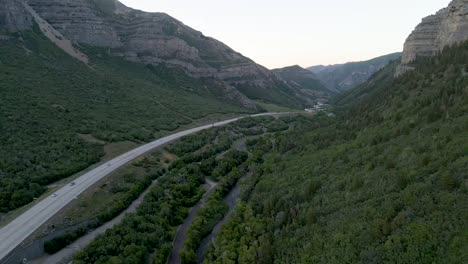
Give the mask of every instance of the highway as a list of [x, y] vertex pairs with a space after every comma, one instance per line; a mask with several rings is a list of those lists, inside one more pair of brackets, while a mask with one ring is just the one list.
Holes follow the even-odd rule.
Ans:
[[[104, 163], [79, 177], [73, 181], [75, 185], [68, 184], [56, 191], [54, 196], [48, 196], [38, 203], [26, 211], [0, 230], [0, 261], [3, 259], [35, 231], [79, 195], [103, 178], [136, 158], [161, 146], [182, 137], [210, 128], [223, 126], [246, 117], [240, 117], [190, 129], [167, 136], [141, 146]], [[264, 113], [250, 116], [254, 117], [259, 116], [290, 114], [291, 113]]]

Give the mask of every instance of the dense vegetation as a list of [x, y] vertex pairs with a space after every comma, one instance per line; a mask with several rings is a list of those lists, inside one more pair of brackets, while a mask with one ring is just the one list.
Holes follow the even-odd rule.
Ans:
[[346, 96], [343, 101], [346, 105], [338, 108], [336, 119], [320, 113], [312, 121], [287, 132], [252, 141], [249, 145], [262, 149], [273, 148], [261, 156], [265, 163], [244, 188], [243, 199], [235, 213], [224, 226], [205, 258], [206, 263], [464, 263], [468, 257], [468, 132], [468, 42], [460, 46], [444, 50], [440, 56], [420, 59], [415, 63], [416, 69], [396, 79], [384, 74], [394, 74], [387, 68], [376, 75], [362, 88]]
[[296, 66], [292, 66], [273, 70], [272, 71], [284, 81], [290, 85], [305, 92], [310, 95], [310, 99], [316, 100], [319, 99], [324, 100], [329, 98], [336, 93], [334, 89], [329, 89], [318, 79], [314, 73], [299, 66], [295, 65]]
[[[205, 177], [197, 164], [193, 163], [181, 169], [174, 169], [166, 176], [160, 179], [159, 184], [155, 185], [147, 195], [135, 214], [130, 214], [125, 217], [122, 223], [114, 227], [103, 235], [94, 240], [86, 249], [78, 254], [75, 258], [75, 263], [144, 263], [149, 254], [155, 250], [165, 252], [163, 249], [170, 246], [175, 231], [175, 227], [182, 223], [188, 212], [188, 209], [200, 199], [204, 191], [201, 187]], [[167, 258], [167, 256], [160, 256], [162, 259]]]
[[87, 233], [85, 229], [78, 229], [78, 230], [70, 232], [68, 232], [61, 236], [45, 242], [44, 245], [44, 251], [49, 254], [53, 254], [59, 251], [65, 247], [66, 246], [72, 243], [80, 237]]
[[34, 32], [23, 32], [0, 39], [0, 146], [0, 213], [4, 213], [24, 205], [41, 195], [49, 184], [78, 172], [99, 161], [104, 154], [102, 145], [95, 142], [83, 140], [79, 135], [91, 135], [105, 143], [123, 141], [146, 142], [154, 138], [154, 134], [159, 131], [170, 131], [212, 113], [246, 112], [232, 102], [223, 102], [217, 99], [207, 87], [216, 89], [217, 85], [209, 80], [193, 79], [175, 69], [168, 69], [163, 66], [153, 67], [130, 63], [108, 55], [105, 50], [87, 47], [85, 52], [91, 57], [91, 64], [87, 66], [71, 58], [52, 44], [41, 34]]
[[322, 65], [310, 67], [308, 69], [316, 74], [319, 80], [326, 85], [327, 88], [340, 92], [346, 92], [367, 81], [376, 71], [385, 66], [390, 62], [400, 59], [402, 53], [393, 53], [366, 61], [356, 62], [352, 62], [344, 64], [331, 65], [327, 66]]
[[[168, 173], [158, 179], [158, 183], [150, 191], [136, 213], [127, 215], [123, 221], [105, 234], [99, 237], [75, 257], [76, 263], [140, 263], [151, 255], [156, 263], [164, 263], [171, 251], [173, 238], [178, 227], [188, 214], [188, 210], [201, 198], [204, 192], [202, 184], [207, 176], [218, 180], [216, 188], [209, 198], [206, 205], [196, 219], [196, 223], [192, 226], [187, 243], [187, 249], [182, 253], [185, 263], [192, 261], [194, 254], [202, 238], [209, 234], [214, 226], [225, 214], [227, 207], [222, 199], [246, 172], [248, 156], [246, 152], [230, 148], [236, 140], [241, 139], [249, 129], [259, 129], [277, 121], [270, 117], [246, 118], [226, 127], [210, 129], [184, 138], [165, 148], [172, 153], [178, 153], [179, 157], [170, 164]], [[158, 165], [151, 163], [151, 157], [140, 160], [137, 164], [151, 168]], [[67, 237], [59, 238], [60, 242], [65, 241]], [[56, 246], [56, 241], [51, 241], [52, 245]], [[252, 158], [257, 157], [254, 152]]]
[[184, 249], [180, 253], [182, 264], [197, 263], [196, 252], [199, 247], [202, 240], [210, 234], [216, 225], [225, 215], [228, 209], [228, 205], [223, 200], [224, 196], [228, 194], [228, 193], [240, 178], [246, 174], [245, 167], [239, 169], [235, 166], [232, 166], [227, 174], [219, 182], [214, 192], [210, 195], [203, 208], [198, 213], [192, 224], [190, 225], [184, 245]]

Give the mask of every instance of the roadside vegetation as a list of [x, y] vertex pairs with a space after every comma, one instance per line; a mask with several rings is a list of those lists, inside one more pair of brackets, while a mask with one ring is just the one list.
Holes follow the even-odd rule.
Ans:
[[468, 42], [460, 46], [444, 50], [440, 56], [418, 60], [415, 64], [416, 69], [394, 80], [393, 71], [387, 68], [378, 73], [367, 83], [338, 100], [335, 118], [320, 113], [311, 121], [286, 132], [269, 136], [247, 143], [255, 148], [272, 147], [268, 152], [259, 153], [258, 158], [264, 160], [261, 169], [243, 185], [242, 201], [220, 232], [205, 256], [203, 263], [464, 263], [468, 256], [468, 186], [468, 80], [467, 76]]
[[[126, 141], [140, 143], [148, 142], [158, 136], [193, 122], [208, 115], [218, 113], [247, 113], [247, 110], [237, 106], [235, 102], [224, 102], [216, 98], [206, 87], [209, 81], [193, 79], [175, 69], [168, 69], [163, 66], [157, 67], [149, 67], [124, 61], [118, 58], [108, 56], [105, 50], [86, 47], [86, 52], [91, 58], [91, 64], [87, 66], [71, 58], [52, 44], [41, 34], [34, 32], [24, 32], [0, 40], [0, 78], [1, 82], [0, 97], [0, 209], [0, 215], [27, 204], [45, 192], [48, 185], [72, 175], [98, 162], [104, 156], [103, 145], [118, 142]], [[96, 140], [85, 140], [90, 137]]]
[[[105, 263], [109, 262], [140, 263], [151, 255], [156, 263], [164, 263], [171, 251], [173, 239], [176, 233], [177, 228], [184, 220], [188, 214], [189, 209], [199, 201], [205, 191], [202, 185], [207, 177], [218, 180], [218, 184], [214, 193], [209, 199], [209, 205], [203, 214], [212, 223], [204, 228], [202, 237], [192, 239], [194, 245], [201, 241], [197, 241], [210, 232], [212, 228], [224, 214], [226, 209], [224, 203], [217, 203], [234, 186], [238, 179], [245, 174], [245, 167], [241, 165], [248, 160], [247, 153], [232, 148], [233, 142], [245, 136], [241, 131], [263, 127], [275, 121], [275, 118], [269, 118], [261, 117], [254, 120], [248, 118], [222, 128], [214, 128], [194, 135], [188, 136], [166, 147], [165, 150], [178, 156], [168, 167], [168, 172], [158, 179], [158, 183], [151, 189], [138, 209], [136, 213], [126, 215], [123, 221], [92, 242], [86, 249], [75, 256], [75, 263]], [[211, 213], [218, 216], [214, 218]]]
[[[228, 210], [228, 205], [223, 200], [223, 199], [235, 185], [239, 179], [247, 173], [247, 167], [243, 166], [239, 168], [236, 166], [230, 166], [228, 172], [220, 179], [214, 191], [209, 197], [206, 203], [198, 213], [196, 217], [190, 226], [187, 235], [187, 237], [184, 243], [184, 249], [179, 253], [181, 257], [181, 264], [197, 263], [196, 252], [199, 247], [202, 240], [210, 234], [218, 222], [224, 217]], [[240, 157], [239, 162], [245, 161], [247, 157], [243, 158]]]

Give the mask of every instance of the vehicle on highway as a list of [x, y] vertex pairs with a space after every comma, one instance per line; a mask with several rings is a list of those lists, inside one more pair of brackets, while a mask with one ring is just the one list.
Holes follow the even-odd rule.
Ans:
[[[73, 200], [101, 179], [125, 165], [140, 156], [177, 139], [210, 128], [210, 124], [183, 131], [178, 132], [151, 142], [129, 151], [118, 156], [107, 162], [88, 171], [76, 179], [81, 184], [75, 184], [74, 188], [70, 188], [65, 185], [62, 189], [57, 190], [61, 197], [57, 200], [58, 193], [51, 194], [54, 199], [44, 199], [31, 207], [5, 226], [0, 228], [0, 256], [0, 260], [5, 257], [36, 230]], [[215, 126], [222, 126], [239, 120], [239, 118], [232, 119], [212, 124]]]
[[73, 182], [69, 184], [71, 185], [69, 186], [73, 186], [77, 183]]

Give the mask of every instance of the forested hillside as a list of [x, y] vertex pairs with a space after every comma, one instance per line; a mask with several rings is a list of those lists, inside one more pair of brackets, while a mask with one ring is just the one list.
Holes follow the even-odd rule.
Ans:
[[444, 50], [440, 56], [420, 59], [415, 63], [416, 69], [395, 80], [389, 67], [378, 73], [366, 84], [339, 100], [336, 117], [319, 114], [307, 125], [287, 133], [264, 137], [264, 141], [253, 142], [258, 148], [267, 149], [261, 172], [257, 172], [244, 186], [241, 204], [216, 238], [205, 258], [205, 263], [465, 263], [468, 258], [468, 124], [468, 42], [459, 46]]
[[250, 111], [237, 105], [234, 101], [220, 100], [213, 92], [217, 87], [217, 82], [191, 78], [175, 69], [169, 69], [162, 66], [156, 67], [130, 63], [107, 55], [106, 50], [88, 47], [82, 47], [93, 60], [90, 64], [86, 65], [72, 58], [54, 45], [37, 30], [12, 34], [0, 31], [0, 78], [1, 82], [0, 95], [0, 214], [25, 205], [43, 193], [46, 185], [71, 175], [98, 161], [104, 153], [102, 144], [121, 141], [146, 142], [154, 138], [156, 133], [175, 130], [181, 125], [191, 123], [198, 119], [213, 113], [244, 113]]
[[389, 62], [400, 59], [402, 53], [393, 53], [366, 61], [356, 62], [351, 62], [343, 64], [332, 65], [326, 66], [322, 65], [309, 67], [307, 69], [316, 74], [320, 81], [325, 84], [328, 89], [337, 91], [338, 92], [346, 92], [365, 82], [376, 72], [387, 65]]

